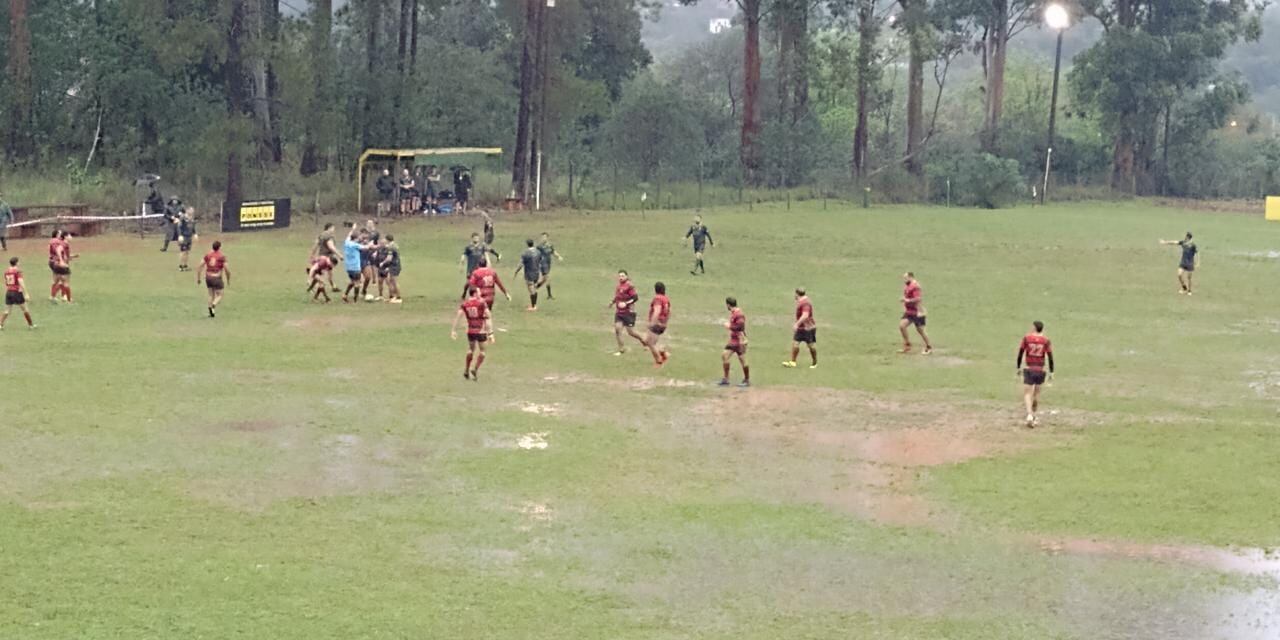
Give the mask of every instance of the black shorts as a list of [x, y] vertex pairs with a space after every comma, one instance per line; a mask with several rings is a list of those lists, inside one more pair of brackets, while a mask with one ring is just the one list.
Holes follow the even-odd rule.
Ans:
[[793, 337], [793, 341], [797, 343], [814, 344], [817, 342], [816, 333], [816, 328], [812, 329], [795, 331]]
[[207, 275], [205, 281], [207, 288], [211, 290], [222, 290], [224, 287], [223, 278], [219, 275]]
[[744, 344], [735, 345], [733, 344], [726, 344], [724, 350], [735, 354], [739, 356], [744, 356], [747, 351], [748, 345]]
[[695, 254], [704, 253], [705, 246], [703, 245], [693, 244], [693, 251]]
[[179, 244], [179, 250], [182, 252], [189, 252], [192, 247], [192, 242], [188, 241], [187, 242], [183, 242]]
[[1195, 265], [1193, 264], [1190, 265], [1186, 264], [1180, 264], [1179, 269], [1186, 272], [1195, 272]]
[[474, 333], [468, 332], [467, 337], [469, 342], [474, 343], [478, 343], [487, 342], [488, 338], [488, 334], [482, 333]]
[[637, 317], [635, 313], [615, 313], [615, 323], [620, 323], [626, 327], [635, 327]]
[[1029, 369], [1023, 369], [1023, 380], [1025, 385], [1037, 386], [1045, 383], [1046, 379], [1046, 374], [1044, 370], [1037, 371]]
[[398, 277], [401, 272], [401, 266], [393, 266], [387, 269], [388, 274], [392, 277]]
[[360, 271], [347, 271], [347, 275], [352, 282], [356, 282], [360, 280], [362, 275]]
[[63, 266], [53, 262], [49, 262], [49, 266], [53, 274], [58, 275], [71, 275], [71, 270], [69, 266]]
[[551, 265], [544, 265], [540, 267], [540, 276], [545, 279], [549, 274], [551, 270]]
[[901, 317], [917, 327], [922, 327], [926, 326], [926, 316], [920, 315], [915, 315], [905, 314]]
[[652, 334], [661, 336], [665, 333], [666, 327], [658, 325], [650, 325], [649, 330]]
[[541, 280], [540, 274], [536, 273], [532, 274], [532, 278], [527, 271], [525, 277], [525, 281], [527, 286], [534, 286], [538, 284]]
[[5, 300], [5, 304], [8, 306], [16, 306], [25, 304], [25, 295], [20, 291], [6, 291]]

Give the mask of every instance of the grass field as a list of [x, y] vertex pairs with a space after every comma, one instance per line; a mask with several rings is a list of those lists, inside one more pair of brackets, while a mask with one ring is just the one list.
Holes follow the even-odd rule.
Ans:
[[[403, 249], [405, 305], [309, 305], [301, 289], [312, 228], [224, 237], [234, 279], [218, 319], [205, 318], [202, 289], [153, 238], [114, 236], [76, 240], [75, 306], [51, 305], [42, 242], [19, 243], [40, 329], [29, 333], [15, 316], [0, 337], [0, 638], [602, 638], [1082, 638], [1280, 638], [1280, 559], [1265, 550], [1280, 546], [1280, 297], [1280, 228], [1251, 215], [1193, 213], [1133, 203], [992, 211], [854, 207], [707, 211], [715, 241], [706, 276], [692, 277], [682, 239], [689, 213], [564, 214], [499, 219], [500, 266], [517, 302], [496, 308], [497, 338], [477, 384], [460, 377], [465, 344], [448, 339], [460, 280], [456, 262], [472, 221], [389, 224]], [[653, 280], [665, 280], [673, 301], [671, 365], [656, 373], [642, 352], [614, 358], [608, 304], [617, 268], [630, 270], [647, 304]], [[1023, 430], [1013, 362], [1018, 341], [1033, 319], [1045, 320], [1059, 360], [1042, 429]], [[554, 269], [556, 300], [525, 314], [514, 271], [523, 237], [550, 230], [566, 260]], [[716, 389], [726, 294], [737, 296], [749, 318], [754, 389]], [[923, 282], [935, 355], [898, 356], [899, 275], [910, 268]], [[808, 286], [820, 325], [821, 369], [782, 369], [790, 339], [791, 289]], [[1175, 295], [1176, 250], [1155, 242], [1194, 230], [1204, 258], [1194, 298]]]

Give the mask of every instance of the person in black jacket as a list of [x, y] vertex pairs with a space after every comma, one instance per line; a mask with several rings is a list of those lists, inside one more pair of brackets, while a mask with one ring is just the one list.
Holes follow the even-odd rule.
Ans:
[[178, 241], [180, 216], [184, 208], [181, 201], [176, 197], [172, 197], [163, 208], [163, 223], [162, 227], [164, 234], [164, 242], [161, 251], [166, 252], [170, 242]]
[[379, 210], [389, 212], [390, 208], [397, 186], [395, 179], [391, 175], [390, 170], [384, 168], [375, 185], [380, 197]]

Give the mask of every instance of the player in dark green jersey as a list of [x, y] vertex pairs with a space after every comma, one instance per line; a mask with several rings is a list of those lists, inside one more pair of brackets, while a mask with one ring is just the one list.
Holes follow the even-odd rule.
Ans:
[[714, 241], [711, 236], [707, 227], [703, 224], [701, 216], [695, 216], [693, 223], [687, 232], [685, 238], [686, 245], [692, 239], [695, 260], [691, 274], [696, 275], [700, 273], [705, 274], [704, 251], [708, 245], [714, 248]]
[[1192, 233], [1188, 231], [1182, 241], [1171, 241], [1161, 240], [1161, 245], [1176, 245], [1181, 247], [1182, 251], [1177, 277], [1180, 287], [1180, 293], [1192, 296], [1192, 279], [1193, 273], [1199, 264], [1198, 249], [1194, 242]]
[[527, 247], [521, 254], [521, 263], [516, 269], [514, 275], [518, 277], [523, 270], [524, 277], [531, 305], [525, 311], [537, 311], [538, 289], [541, 277], [541, 253], [535, 245], [535, 241], [530, 237], [526, 242]]
[[538, 284], [539, 288], [545, 287], [547, 291], [547, 299], [554, 299], [552, 292], [550, 280], [550, 275], [553, 259], [562, 261], [563, 257], [558, 253], [551, 241], [548, 233], [543, 232], [537, 247], [540, 254], [540, 278]]
[[466, 298], [468, 288], [471, 274], [480, 266], [480, 262], [485, 256], [488, 251], [484, 244], [481, 241], [481, 237], [479, 233], [471, 233], [470, 242], [464, 249], [459, 260], [459, 264], [465, 268], [464, 279], [464, 286], [462, 295], [462, 299]]

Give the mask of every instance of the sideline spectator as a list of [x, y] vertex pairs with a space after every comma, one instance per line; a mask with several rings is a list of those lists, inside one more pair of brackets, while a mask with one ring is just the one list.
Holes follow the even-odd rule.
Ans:
[[13, 220], [13, 215], [12, 210], [8, 203], [4, 200], [4, 195], [0, 191], [0, 250], [7, 251], [7, 229]]
[[399, 211], [401, 215], [409, 214], [416, 210], [416, 202], [417, 198], [416, 183], [408, 168], [403, 169], [398, 183], [399, 193]]
[[380, 197], [378, 208], [379, 213], [385, 213], [389, 212], [396, 188], [395, 182], [391, 175], [390, 169], [384, 168], [375, 185]]
[[161, 251], [166, 253], [170, 243], [178, 240], [180, 216], [184, 208], [180, 199], [174, 195], [163, 208], [163, 223], [162, 227], [164, 234], [164, 242]]

